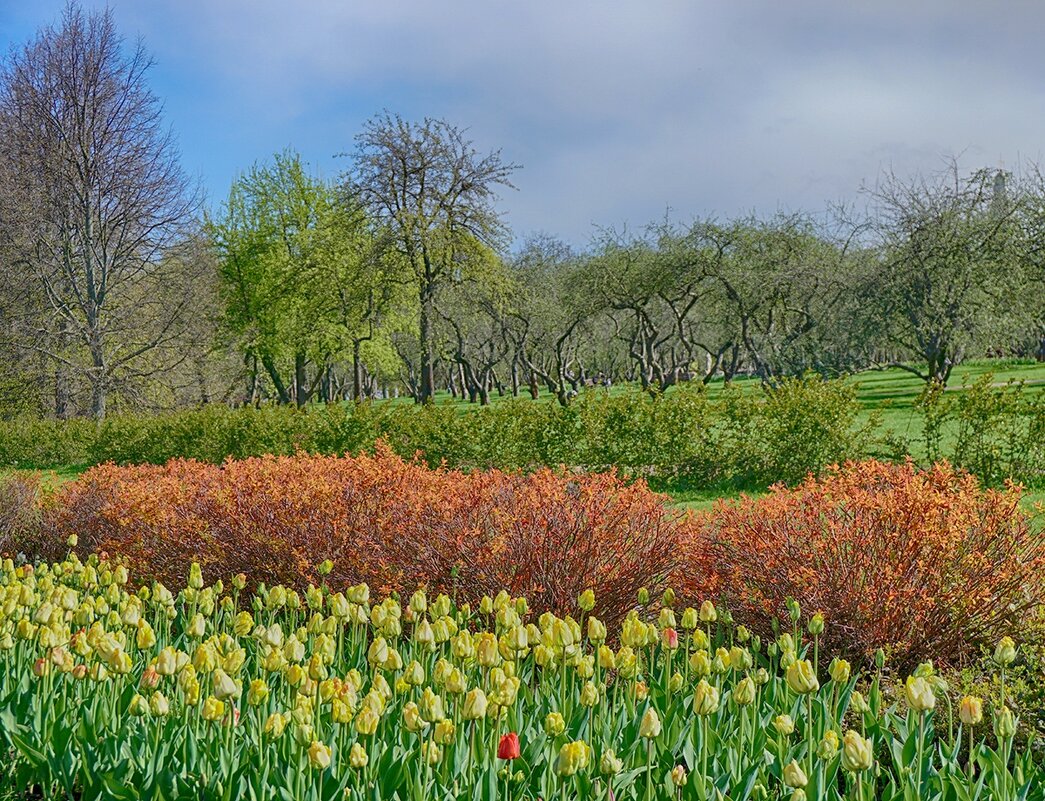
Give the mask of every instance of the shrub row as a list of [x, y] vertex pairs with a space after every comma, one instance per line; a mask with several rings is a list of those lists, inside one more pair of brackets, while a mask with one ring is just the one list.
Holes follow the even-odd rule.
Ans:
[[113, 416], [97, 427], [76, 420], [67, 423], [9, 422], [0, 425], [0, 464], [25, 467], [73, 463], [162, 464], [176, 457], [213, 463], [267, 454], [290, 455], [299, 450], [317, 454], [371, 453], [378, 439], [387, 442], [395, 452], [409, 459], [419, 453], [428, 464], [467, 469], [532, 469], [542, 466], [566, 465], [598, 470], [614, 467], [627, 474], [683, 481], [696, 486], [763, 487], [778, 481], [794, 482], [829, 465], [860, 456], [866, 450], [871, 428], [857, 426], [858, 405], [851, 385], [810, 378], [786, 381], [761, 391], [731, 389], [711, 398], [701, 385], [684, 386], [658, 398], [636, 390], [612, 394], [600, 390], [584, 393], [566, 408], [552, 401], [511, 400], [465, 410], [449, 404], [420, 407], [387, 403], [317, 406], [301, 410], [285, 407], [230, 409], [219, 406], [168, 414]]
[[684, 571], [676, 582], [687, 596], [713, 592], [755, 627], [770, 635], [770, 620], [786, 617], [786, 599], [797, 598], [805, 610], [820, 610], [832, 622], [825, 634], [826, 648], [865, 658], [880, 646], [893, 651], [903, 665], [927, 657], [946, 661], [975, 653], [977, 644], [991, 643], [1001, 632], [1041, 642], [1040, 631], [1035, 633], [1045, 601], [1045, 539], [1021, 509], [1019, 490], [983, 490], [975, 478], [942, 462], [923, 472], [912, 464], [852, 463], [817, 480], [811, 477], [793, 489], [777, 487], [766, 497], [721, 502], [696, 520], [696, 534], [687, 541], [691, 561], [715, 565], [710, 579]]
[[[22, 534], [21, 551], [52, 559], [64, 556], [66, 539], [75, 533], [80, 552], [104, 551], [125, 557], [138, 575], [176, 585], [194, 560], [211, 576], [227, 580], [242, 571], [253, 582], [282, 582], [305, 588], [321, 560], [333, 559], [332, 586], [341, 587], [365, 581], [382, 593], [424, 585], [469, 601], [504, 587], [528, 597], [538, 610], [569, 611], [581, 590], [595, 589], [599, 616], [613, 624], [634, 604], [639, 588], [648, 587], [653, 598], [672, 586], [682, 606], [713, 599], [730, 608], [737, 619], [768, 637], [792, 597], [809, 613], [820, 610], [828, 621], [827, 646], [860, 661], [882, 646], [901, 667], [927, 658], [959, 662], [1004, 633], [1026, 642], [1042, 642], [1033, 622], [1045, 599], [1045, 538], [1033, 531], [1015, 490], [982, 490], [976, 480], [943, 464], [922, 472], [911, 464], [852, 463], [789, 490], [779, 486], [767, 497], [719, 503], [711, 512], [684, 516], [671, 510], [641, 482], [627, 482], [612, 474], [572, 474], [541, 469], [531, 474], [431, 469], [379, 447], [375, 455], [267, 457], [226, 462], [222, 467], [183, 459], [164, 466], [96, 467], [58, 491], [32, 536]], [[24, 493], [9, 508], [34, 502]]]
[[997, 386], [992, 374], [985, 374], [960, 392], [943, 392], [937, 387], [924, 391], [918, 404], [925, 418], [926, 449], [931, 459], [946, 454], [953, 463], [975, 474], [988, 485], [1001, 486], [1011, 478], [1033, 487], [1045, 487], [1045, 392], [1030, 393], [1024, 383], [1012, 381]]
[[599, 587], [600, 610], [609, 622], [621, 618], [644, 583], [662, 583], [668, 573], [682, 517], [642, 484], [628, 484], [612, 474], [566, 476], [544, 469], [529, 474], [431, 469], [379, 448], [376, 454], [353, 457], [306, 456], [252, 458], [215, 465], [178, 459], [165, 466], [96, 467], [60, 491], [47, 522], [48, 544], [35, 550], [52, 559], [62, 556], [65, 537], [76, 533], [82, 553], [103, 551], [125, 557], [137, 573], [175, 586], [193, 560], [200, 563], [208, 574], [227, 581], [242, 571], [253, 582], [288, 583], [302, 589], [315, 580], [314, 566], [330, 558], [335, 567], [326, 580], [339, 588], [365, 581], [381, 593], [411, 590], [423, 585], [471, 602], [505, 588], [546, 609], [567, 609], [586, 587]]

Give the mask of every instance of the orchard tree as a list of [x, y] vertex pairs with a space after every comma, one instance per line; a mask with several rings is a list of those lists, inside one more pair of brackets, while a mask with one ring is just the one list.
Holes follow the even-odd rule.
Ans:
[[369, 120], [356, 139], [354, 166], [345, 179], [352, 193], [359, 198], [373, 219], [390, 232], [389, 242], [413, 272], [419, 307], [419, 381], [417, 400], [424, 403], [432, 398], [435, 388], [437, 296], [442, 286], [469, 269], [469, 257], [484, 247], [496, 250], [505, 244], [507, 229], [493, 204], [497, 186], [511, 187], [510, 177], [517, 166], [503, 161], [498, 150], [482, 155], [466, 137], [464, 131], [443, 120], [426, 118], [422, 123], [409, 122], [399, 116], [386, 113]]
[[954, 161], [944, 173], [905, 181], [888, 173], [870, 194], [877, 207], [873, 226], [880, 255], [877, 286], [868, 301], [879, 314], [879, 323], [889, 340], [905, 358], [891, 363], [928, 381], [946, 385], [954, 367], [970, 353], [981, 353], [1010, 340], [1014, 299], [1020, 295], [1019, 270], [1024, 244], [1018, 219], [1021, 194], [1006, 189], [1007, 175], [986, 168], [963, 177]]
[[27, 45], [13, 51], [0, 67], [0, 224], [11, 258], [7, 263], [36, 295], [25, 308], [44, 311], [25, 322], [32, 335], [22, 342], [57, 365], [56, 409], [61, 413], [63, 385], [74, 371], [86, 376], [91, 388], [90, 410], [97, 419], [105, 416], [109, 392], [122, 373], [171, 340], [181, 318], [191, 310], [191, 298], [183, 295], [175, 302], [150, 289], [165, 281], [164, 270], [182, 261], [164, 256], [188, 238], [186, 228], [197, 210], [197, 195], [180, 167], [177, 149], [161, 118], [162, 106], [146, 82], [152, 61], [140, 43], [129, 48], [116, 31], [111, 12], [87, 12], [69, 4], [56, 25], [44, 28]]

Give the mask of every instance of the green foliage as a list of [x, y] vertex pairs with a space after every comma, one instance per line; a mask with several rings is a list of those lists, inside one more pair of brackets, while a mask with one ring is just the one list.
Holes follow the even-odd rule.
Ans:
[[24, 467], [73, 462], [163, 463], [177, 456], [212, 462], [263, 454], [290, 454], [299, 450], [330, 455], [372, 450], [377, 439], [384, 439], [399, 455], [471, 469], [531, 469], [545, 465], [563, 465], [593, 470], [617, 469], [623, 473], [693, 486], [759, 487], [780, 481], [794, 482], [831, 464], [858, 457], [867, 447], [872, 423], [857, 426], [858, 407], [852, 386], [812, 377], [785, 381], [761, 391], [730, 389], [713, 398], [701, 384], [679, 387], [666, 394], [632, 391], [613, 394], [595, 390], [581, 394], [570, 406], [521, 399], [465, 410], [450, 404], [410, 405], [373, 403], [231, 409], [219, 406], [159, 415], [112, 415], [99, 426], [77, 422], [0, 423], [0, 463]]
[[[918, 404], [925, 423], [926, 450], [930, 459], [945, 458], [975, 474], [986, 484], [998, 487], [1010, 478], [1032, 487], [1045, 486], [1045, 395], [1028, 393], [1023, 382], [1009, 381], [1002, 385], [995, 384], [993, 373], [986, 373], [958, 393], [945, 393], [939, 388], [928, 387]], [[946, 427], [953, 433], [947, 442], [942, 434]]]

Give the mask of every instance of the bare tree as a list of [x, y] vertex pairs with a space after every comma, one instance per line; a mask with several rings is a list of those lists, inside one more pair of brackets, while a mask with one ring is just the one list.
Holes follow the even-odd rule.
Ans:
[[1007, 339], [1008, 319], [1020, 290], [1013, 282], [1020, 272], [1014, 268], [1021, 257], [1020, 195], [1006, 192], [1006, 177], [993, 170], [982, 169], [964, 177], [953, 160], [943, 173], [906, 181], [887, 173], [870, 195], [878, 207], [874, 228], [881, 256], [873, 305], [880, 314], [880, 324], [890, 341], [904, 356], [925, 363], [925, 368], [899, 360], [891, 362], [927, 381], [946, 385], [952, 370], [970, 352], [983, 352]]
[[477, 251], [476, 244], [496, 248], [504, 244], [506, 227], [493, 206], [496, 186], [511, 187], [510, 178], [517, 165], [503, 162], [498, 150], [482, 156], [465, 137], [465, 131], [442, 120], [426, 118], [420, 125], [386, 113], [370, 120], [356, 139], [355, 165], [347, 181], [375, 219], [392, 231], [392, 243], [413, 270], [418, 292], [419, 310], [420, 379], [417, 400], [425, 403], [434, 393], [436, 294], [443, 283], [468, 266], [469, 256]]
[[[43, 28], [30, 43], [11, 53], [0, 68], [0, 171], [0, 228], [16, 256], [9, 263], [39, 295], [49, 311], [29, 323], [35, 334], [25, 345], [46, 355], [64, 371], [80, 371], [90, 383], [92, 415], [104, 417], [108, 393], [119, 374], [172, 339], [187, 308], [187, 297], [176, 303], [150, 302], [160, 296], [149, 288], [160, 280], [169, 250], [185, 238], [184, 226], [195, 214], [199, 198], [182, 170], [171, 134], [162, 124], [162, 106], [145, 82], [152, 62], [140, 42], [129, 49], [117, 32], [111, 12], [86, 12], [70, 3], [56, 25]], [[147, 315], [150, 325], [137, 325]]]

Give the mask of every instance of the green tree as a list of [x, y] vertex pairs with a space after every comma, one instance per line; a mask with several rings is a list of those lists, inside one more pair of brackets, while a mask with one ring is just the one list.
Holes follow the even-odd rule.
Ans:
[[497, 150], [482, 156], [465, 136], [464, 131], [444, 121], [428, 118], [417, 124], [386, 113], [369, 120], [356, 140], [354, 167], [345, 180], [352, 194], [358, 197], [373, 219], [389, 233], [388, 245], [395, 250], [413, 272], [419, 306], [419, 382], [417, 400], [424, 403], [432, 397], [435, 387], [437, 295], [445, 283], [457, 278], [481, 245], [496, 250], [505, 244], [507, 229], [493, 205], [496, 186], [511, 186], [510, 177], [517, 166], [503, 162]]

